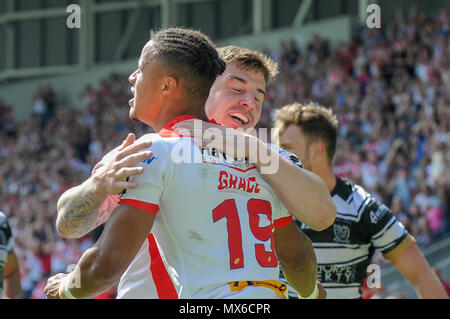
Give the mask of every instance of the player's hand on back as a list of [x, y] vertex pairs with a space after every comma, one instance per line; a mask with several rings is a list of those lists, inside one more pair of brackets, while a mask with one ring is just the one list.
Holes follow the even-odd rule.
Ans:
[[141, 151], [150, 147], [152, 143], [148, 141], [136, 141], [136, 136], [132, 133], [130, 133], [120, 146], [116, 148], [104, 156], [102, 160], [94, 167], [93, 173], [91, 178], [97, 193], [108, 195], [120, 194], [125, 189], [129, 189], [137, 187], [136, 183], [126, 181], [128, 177], [135, 176], [143, 173], [144, 169], [143, 167], [135, 167], [135, 165], [152, 157], [154, 152], [150, 151]]

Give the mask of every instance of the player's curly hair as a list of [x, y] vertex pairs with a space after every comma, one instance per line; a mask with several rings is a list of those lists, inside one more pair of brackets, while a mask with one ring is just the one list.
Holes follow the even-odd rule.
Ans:
[[275, 112], [275, 120], [274, 127], [280, 129], [279, 133], [281, 134], [292, 124], [299, 126], [306, 139], [311, 142], [319, 140], [323, 141], [326, 147], [326, 151], [329, 163], [331, 164], [335, 153], [337, 140], [338, 128], [338, 120], [331, 108], [327, 108], [315, 103], [304, 104], [296, 103], [285, 106]]
[[173, 74], [183, 80], [186, 87], [196, 96], [202, 99], [208, 98], [209, 91], [217, 76], [221, 74], [225, 70], [226, 64], [219, 56], [209, 37], [199, 31], [177, 27], [173, 27], [156, 31], [151, 31], [150, 37], [157, 52], [158, 57], [165, 67], [169, 68]]
[[236, 63], [240, 66], [247, 70], [255, 70], [261, 72], [264, 76], [266, 84], [276, 77], [279, 72], [279, 68], [277, 63], [270, 57], [257, 51], [252, 50], [245, 48], [233, 45], [228, 45], [217, 49], [220, 57], [227, 63]]

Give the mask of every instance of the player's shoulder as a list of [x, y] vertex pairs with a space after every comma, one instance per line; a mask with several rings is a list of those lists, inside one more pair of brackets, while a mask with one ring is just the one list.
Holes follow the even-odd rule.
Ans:
[[145, 141], [143, 142], [151, 141], [153, 145], [154, 144], [165, 145], [170, 145], [175, 144], [181, 141], [188, 140], [190, 139], [185, 137], [184, 137], [176, 135], [177, 134], [171, 135], [161, 135], [157, 133], [149, 133], [142, 136], [137, 140], [140, 141]]
[[360, 221], [368, 208], [373, 209], [377, 204], [378, 206], [376, 199], [361, 186], [346, 179], [337, 178], [336, 185], [331, 194], [338, 211], [338, 216], [346, 216], [349, 220]]
[[377, 202], [376, 198], [370, 193], [360, 185], [353, 183], [351, 188], [351, 194], [353, 201], [353, 205], [359, 209], [363, 208], [362, 207], [362, 206], [366, 206], [370, 203], [374, 203]]
[[380, 221], [389, 221], [391, 215], [390, 209], [380, 201], [373, 195], [366, 190], [360, 185], [349, 183], [352, 187], [352, 196], [353, 201], [352, 204], [355, 209], [366, 219], [370, 219], [371, 223], [376, 224]]
[[160, 142], [158, 141], [162, 140], [162, 137], [156, 133], [148, 133], [143, 135], [136, 140], [136, 142], [147, 142], [151, 141], [153, 143]]
[[153, 157], [143, 162], [149, 164], [159, 162], [158, 166], [165, 165], [163, 166], [170, 165], [167, 163], [175, 164], [183, 162], [191, 163], [192, 161], [197, 162], [200, 160], [196, 157], [201, 155], [199, 155], [198, 147], [192, 142], [192, 138], [188, 137], [174, 136], [161, 136], [152, 132], [151, 134], [147, 134], [141, 137], [142, 141], [151, 141], [152, 145], [147, 149], [153, 152]]
[[343, 178], [336, 178], [336, 184], [334, 188], [331, 193], [331, 194], [334, 198], [335, 194], [345, 201], [349, 202], [350, 203], [352, 199], [353, 198], [351, 198], [355, 190], [354, 186], [356, 186], [350, 180]]
[[153, 151], [155, 150], [162, 151], [167, 151], [175, 145], [180, 139], [179, 137], [163, 137], [156, 133], [151, 133], [143, 135], [136, 141], [143, 142], [152, 142], [152, 144], [149, 149]]

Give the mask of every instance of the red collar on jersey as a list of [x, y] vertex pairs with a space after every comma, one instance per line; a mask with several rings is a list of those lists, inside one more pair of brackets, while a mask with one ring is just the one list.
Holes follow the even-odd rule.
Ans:
[[[168, 122], [158, 133], [161, 137], [178, 137], [183, 136], [173, 130], [173, 126], [178, 123], [186, 120], [195, 119], [199, 119], [194, 116], [188, 115], [183, 115], [175, 118]], [[217, 122], [213, 119], [212, 119], [207, 122], [213, 124], [221, 125], [221, 124]]]

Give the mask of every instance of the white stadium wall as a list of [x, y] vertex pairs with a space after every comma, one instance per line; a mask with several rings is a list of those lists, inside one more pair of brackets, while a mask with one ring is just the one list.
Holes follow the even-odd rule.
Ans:
[[276, 50], [279, 46], [280, 42], [284, 40], [294, 39], [301, 48], [305, 45], [313, 35], [317, 34], [329, 40], [331, 45], [334, 46], [341, 42], [347, 42], [351, 40], [351, 35], [352, 23], [354, 22], [350, 16], [346, 15], [339, 17], [324, 19], [319, 22], [312, 22], [297, 28], [285, 28], [259, 34], [248, 36], [227, 38], [225, 41], [217, 42], [220, 45], [232, 44], [253, 49], [260, 49], [267, 48], [271, 50]]
[[[0, 84], [0, 98], [13, 108], [17, 119], [21, 120], [26, 118], [31, 114], [32, 108], [32, 99], [37, 90], [41, 86], [50, 85], [57, 93], [57, 105], [65, 107], [72, 107], [77, 108], [81, 107], [81, 102], [78, 97], [79, 93], [87, 84], [98, 85], [101, 80], [109, 74], [114, 72], [127, 73], [133, 71], [137, 64], [137, 57], [124, 62], [114, 63], [109, 63], [102, 65], [97, 65], [88, 70], [77, 71], [62, 75], [24, 80], [10, 83], [4, 82]], [[278, 48], [281, 41], [293, 39], [296, 40], [300, 47], [304, 46], [314, 34], [318, 34], [328, 39], [333, 47], [340, 42], [350, 40], [352, 23], [350, 16], [340, 16], [340, 17], [325, 19], [320, 22], [315, 22], [309, 23], [298, 28], [287, 28], [274, 31], [257, 34], [231, 38], [221, 41], [215, 41], [218, 46], [233, 44], [254, 49], [262, 49], [267, 48], [274, 51]]]

